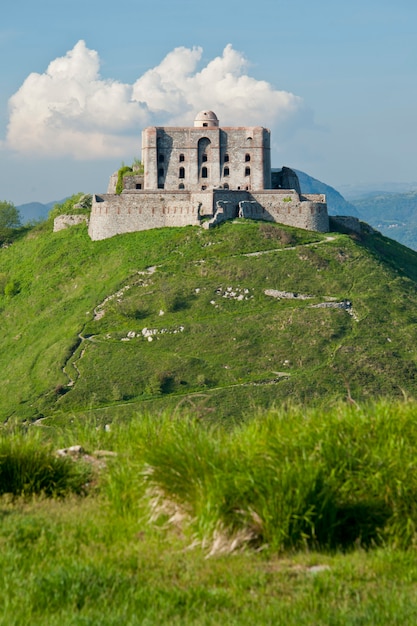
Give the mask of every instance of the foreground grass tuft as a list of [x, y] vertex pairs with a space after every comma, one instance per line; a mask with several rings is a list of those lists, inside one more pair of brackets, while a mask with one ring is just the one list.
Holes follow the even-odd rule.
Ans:
[[130, 431], [134, 475], [119, 464], [112, 469], [108, 479], [118, 504], [123, 493], [124, 503], [134, 502], [122, 480], [127, 479], [130, 491], [135, 484], [138, 500], [147, 497], [150, 508], [149, 517], [180, 528], [211, 553], [231, 551], [244, 545], [281, 551], [291, 549], [347, 550], [357, 546], [368, 548], [379, 544], [406, 548], [415, 544], [417, 523], [417, 481], [415, 452], [417, 445], [416, 407], [411, 403], [388, 404], [381, 402], [364, 409], [340, 405], [327, 412], [310, 409], [272, 410], [230, 431], [218, 426], [204, 425], [194, 418], [172, 419], [168, 416], [140, 422], [135, 433]]
[[85, 490], [85, 486], [91, 475], [90, 469], [84, 464], [79, 463], [75, 464], [71, 459], [56, 456], [50, 445], [43, 443], [39, 434], [32, 430], [28, 433], [0, 433], [0, 495], [9, 494], [16, 496], [27, 496], [35, 494], [42, 494], [48, 497], [61, 497], [71, 493], [82, 494]]

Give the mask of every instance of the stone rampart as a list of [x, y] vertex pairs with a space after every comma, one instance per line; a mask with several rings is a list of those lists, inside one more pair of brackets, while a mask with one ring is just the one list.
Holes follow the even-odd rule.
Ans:
[[118, 234], [133, 232], [168, 226], [199, 225], [199, 204], [193, 204], [190, 192], [161, 192], [155, 191], [145, 192], [141, 191], [124, 193], [120, 195], [106, 194], [93, 196], [93, 200], [89, 228], [89, 235], [94, 240], [98, 240], [108, 238]]
[[305, 229], [325, 232], [329, 231], [329, 221], [324, 196], [318, 195], [300, 196], [295, 190], [263, 190], [257, 192], [222, 190], [198, 192], [182, 191], [124, 191], [121, 195], [107, 194], [94, 196], [89, 225], [89, 235], [94, 240], [104, 239], [119, 234], [169, 226], [199, 225], [202, 218], [210, 218], [209, 227], [226, 220], [242, 217], [249, 219], [271, 221]]
[[291, 190], [278, 193], [274, 190], [266, 190], [261, 192], [255, 192], [251, 193], [252, 199], [256, 201], [257, 205], [253, 205], [253, 212], [250, 218], [276, 222], [291, 226], [321, 232], [328, 232], [329, 228], [329, 222], [326, 203], [322, 194], [310, 194], [308, 199], [305, 199], [296, 192]]

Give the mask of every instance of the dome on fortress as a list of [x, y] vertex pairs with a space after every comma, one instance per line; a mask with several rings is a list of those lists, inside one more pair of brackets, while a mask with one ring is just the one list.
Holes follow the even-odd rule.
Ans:
[[216, 115], [213, 111], [209, 110], [210, 111], [202, 111], [198, 113], [194, 121], [194, 127], [219, 127], [219, 121]]

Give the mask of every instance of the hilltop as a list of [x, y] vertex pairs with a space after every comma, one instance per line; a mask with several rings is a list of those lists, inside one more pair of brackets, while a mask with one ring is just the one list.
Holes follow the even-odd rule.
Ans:
[[379, 234], [348, 235], [338, 232], [322, 234], [267, 223], [238, 220], [209, 231], [195, 227], [158, 229], [114, 237], [100, 242], [91, 242], [83, 225], [54, 234], [50, 220], [38, 225], [7, 249], [0, 249], [0, 335], [3, 349], [0, 358], [0, 419], [16, 416], [21, 420], [94, 411], [107, 420], [112, 411], [190, 407], [197, 413], [215, 419], [238, 417], [254, 409], [288, 401], [322, 404], [346, 397], [357, 400], [379, 396], [397, 397], [417, 394], [416, 341], [417, 253]]

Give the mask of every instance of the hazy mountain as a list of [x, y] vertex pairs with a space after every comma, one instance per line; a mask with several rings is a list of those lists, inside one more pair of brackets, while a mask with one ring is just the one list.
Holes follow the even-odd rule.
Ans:
[[386, 192], [376, 191], [368, 193], [355, 199], [355, 205], [358, 211], [360, 218], [373, 226], [384, 234], [404, 244], [413, 249], [417, 249], [417, 190], [404, 193]]
[[29, 222], [41, 220], [46, 219], [48, 215], [49, 209], [47, 205], [37, 202], [32, 202], [17, 206], [20, 214], [22, 223], [25, 224]]
[[353, 202], [357, 199], [366, 197], [375, 194], [394, 193], [398, 194], [411, 192], [417, 190], [417, 182], [399, 182], [386, 181], [388, 182], [368, 183], [355, 183], [345, 184], [338, 186], [338, 189], [343, 196], [349, 201]]
[[55, 204], [59, 202], [63, 202], [64, 200], [58, 201], [52, 201], [46, 204], [38, 202], [32, 202], [23, 204], [16, 207], [19, 211], [21, 216], [22, 223], [26, 224], [30, 222], [46, 219], [50, 210], [52, 209]]

